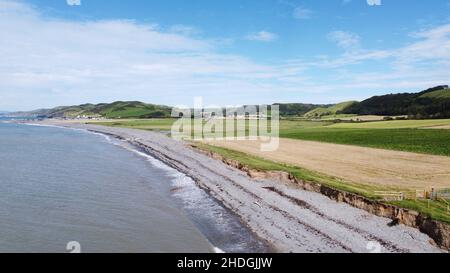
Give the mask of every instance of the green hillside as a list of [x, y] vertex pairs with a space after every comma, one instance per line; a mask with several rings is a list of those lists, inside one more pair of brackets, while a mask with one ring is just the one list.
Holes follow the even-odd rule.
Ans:
[[344, 114], [371, 115], [392, 116], [408, 115], [413, 118], [421, 119], [426, 118], [450, 118], [450, 94], [448, 86], [439, 86], [417, 93], [412, 93], [392, 94], [381, 96], [376, 96], [356, 104], [352, 105], [343, 111]]
[[166, 118], [170, 117], [171, 113], [171, 107], [150, 104], [146, 104], [141, 102], [115, 102], [111, 104], [104, 104], [90, 110], [93, 114], [99, 114], [104, 117], [111, 118]]
[[50, 109], [43, 109], [27, 113], [30, 115], [37, 116], [43, 116], [51, 118], [74, 118], [79, 116], [82, 117], [93, 117], [116, 118], [168, 118], [171, 114], [171, 107], [150, 104], [134, 101], [136, 102], [125, 102], [119, 101], [109, 104], [105, 103], [99, 104], [86, 104], [75, 106], [58, 107]]
[[283, 104], [279, 103], [274, 105], [279, 105], [280, 115], [284, 117], [302, 116], [311, 111], [320, 107], [325, 108], [332, 106], [333, 105], [323, 105], [311, 104], [293, 103], [289, 103]]
[[[411, 118], [419, 119], [450, 118], [450, 87], [446, 86], [439, 86], [417, 93], [390, 94], [382, 96], [375, 96], [361, 102], [349, 101], [333, 105], [317, 104], [291, 103], [283, 103], [273, 104], [279, 106], [281, 116], [288, 118], [299, 117], [304, 118], [315, 119], [338, 118], [351, 115], [402, 116], [407, 115]], [[35, 116], [55, 118], [91, 117], [118, 118], [132, 118], [136, 119], [145, 118], [170, 118], [172, 108], [167, 106], [148, 104], [136, 101], [119, 101], [114, 103], [90, 104], [85, 104], [74, 106], [57, 107], [50, 109], [42, 109], [29, 112], [24, 112], [12, 113], [17, 116]]]
[[350, 102], [345, 102], [341, 103], [328, 107], [320, 107], [306, 113], [304, 116], [308, 118], [320, 118], [324, 116], [336, 115], [342, 113], [346, 109], [351, 106], [357, 103], [359, 103], [355, 101], [348, 101]]
[[450, 99], [450, 89], [443, 89], [441, 90], [434, 91], [432, 92], [426, 93], [420, 96], [422, 98], [442, 99]]

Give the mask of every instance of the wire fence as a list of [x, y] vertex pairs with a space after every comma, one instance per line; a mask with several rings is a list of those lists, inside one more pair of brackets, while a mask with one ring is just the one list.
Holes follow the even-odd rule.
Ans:
[[410, 191], [375, 191], [374, 193], [385, 201], [389, 201], [389, 202], [393, 201], [414, 200], [427, 200], [429, 205], [432, 201], [440, 202], [444, 203], [447, 207], [447, 212], [450, 213], [450, 188], [438, 188], [434, 187], [430, 189]]

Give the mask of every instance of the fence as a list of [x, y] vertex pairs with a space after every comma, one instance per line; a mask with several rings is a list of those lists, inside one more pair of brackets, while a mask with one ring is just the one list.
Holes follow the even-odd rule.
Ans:
[[399, 191], [374, 191], [375, 195], [382, 197], [388, 201], [417, 200], [422, 200], [426, 199], [435, 200], [440, 200], [444, 199], [446, 200], [450, 200], [450, 188], [431, 188], [431, 190], [427, 190], [405, 191], [401, 192]]
[[432, 189], [431, 195], [433, 199], [450, 199], [450, 188], [445, 188], [441, 189]]
[[430, 207], [430, 202], [434, 201], [443, 202], [447, 207], [447, 213], [450, 213], [450, 188], [431, 188], [431, 190], [421, 190], [400, 192], [394, 191], [375, 191], [374, 193], [385, 201], [392, 201], [415, 200], [428, 200], [428, 204]]
[[427, 195], [428, 195], [426, 190], [416, 190], [416, 193], [414, 199], [427, 199]]
[[387, 191], [375, 191], [375, 194], [383, 198], [383, 200], [388, 201], [402, 201], [405, 199], [405, 195], [403, 192]]
[[450, 203], [445, 199], [441, 199], [441, 201], [443, 201], [447, 206], [447, 213], [450, 213]]

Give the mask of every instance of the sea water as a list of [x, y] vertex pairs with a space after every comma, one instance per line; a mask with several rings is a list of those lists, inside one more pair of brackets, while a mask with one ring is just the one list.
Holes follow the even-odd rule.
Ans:
[[68, 252], [72, 251], [91, 252], [213, 252], [219, 249], [226, 252], [263, 252], [268, 250], [267, 246], [252, 234], [239, 220], [236, 216], [223, 207], [195, 184], [191, 179], [122, 141], [80, 130], [53, 127], [0, 123], [0, 252]]

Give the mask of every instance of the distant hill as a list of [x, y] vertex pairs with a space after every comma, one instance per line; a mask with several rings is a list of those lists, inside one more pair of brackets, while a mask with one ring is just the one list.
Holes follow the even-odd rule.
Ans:
[[[410, 93], [392, 94], [381, 96], [375, 96], [361, 102], [350, 101], [337, 104], [315, 104], [293, 103], [277, 103], [282, 117], [293, 117], [320, 118], [326, 116], [342, 114], [363, 115], [398, 116], [408, 115], [413, 118], [421, 119], [428, 118], [450, 118], [450, 88], [446, 85], [434, 87], [418, 93]], [[134, 101], [119, 101], [112, 103], [90, 104], [85, 104], [74, 106], [66, 106], [49, 109], [41, 109], [28, 112], [8, 113], [3, 115], [11, 116], [32, 117], [65, 118], [86, 117], [123, 118], [169, 118], [171, 115], [172, 108], [168, 106], [157, 105]]]
[[15, 115], [22, 116], [38, 116], [52, 118], [62, 118], [89, 117], [120, 118], [168, 118], [171, 114], [171, 107], [144, 103], [135, 101], [131, 102], [125, 102], [119, 101], [114, 103], [90, 104], [86, 104], [74, 106], [66, 106], [49, 109], [43, 109], [27, 112], [14, 113]]
[[310, 111], [303, 115], [307, 118], [320, 118], [324, 116], [336, 115], [341, 113], [345, 111], [348, 108], [359, 102], [353, 101], [348, 101], [350, 102], [345, 102], [334, 105], [327, 107], [320, 107]]
[[333, 106], [334, 105], [322, 105], [312, 104], [292, 103], [285, 104], [279, 103], [273, 105], [279, 105], [280, 115], [286, 117], [291, 116], [302, 116], [311, 111], [318, 108], [325, 108]]
[[[125, 102], [119, 101], [108, 104], [86, 104], [74, 106], [67, 106], [57, 107], [50, 109], [43, 109], [27, 112], [20, 112], [14, 113], [15, 116], [34, 117], [62, 118], [89, 117], [120, 118], [167, 118], [171, 116], [172, 107], [149, 104], [135, 101], [131, 102]], [[334, 105], [324, 105], [308, 104], [295, 103], [291, 104], [277, 104], [280, 108], [280, 116], [301, 116], [310, 111], [319, 107], [330, 107]]]
[[444, 86], [439, 86], [417, 93], [412, 93], [392, 94], [381, 96], [375, 96], [359, 103], [356, 103], [347, 108], [342, 112], [345, 114], [372, 115], [381, 115], [390, 116], [407, 115], [414, 118], [450, 118], [450, 89], [446, 84]]

